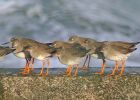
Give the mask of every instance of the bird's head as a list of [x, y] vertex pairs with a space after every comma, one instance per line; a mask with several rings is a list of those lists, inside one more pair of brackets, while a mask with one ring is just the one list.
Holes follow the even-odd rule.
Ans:
[[12, 48], [15, 48], [20, 45], [20, 39], [16, 37], [14, 37], [10, 39], [10, 41]]
[[69, 38], [69, 42], [72, 43], [78, 43], [85, 47], [89, 44], [89, 42], [88, 38], [84, 38], [79, 36], [74, 35], [76, 36], [72, 36]]
[[74, 43], [79, 41], [79, 36], [75, 35], [74, 35], [70, 37], [68, 41], [71, 43]]
[[50, 43], [50, 46], [56, 48], [57, 49], [63, 47], [64, 44], [65, 46], [65, 42], [63, 41], [55, 41], [52, 43]]

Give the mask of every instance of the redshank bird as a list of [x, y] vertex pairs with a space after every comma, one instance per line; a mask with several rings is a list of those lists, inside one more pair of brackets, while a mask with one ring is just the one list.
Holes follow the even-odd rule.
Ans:
[[85, 38], [77, 36], [73, 36], [68, 40], [73, 43], [74, 42], [79, 43], [83, 46], [87, 48], [91, 49], [92, 53], [93, 52], [92, 56], [96, 57], [103, 60], [102, 68], [101, 72], [98, 73], [102, 75], [104, 74], [104, 72], [106, 65], [106, 59], [115, 61], [116, 63], [116, 65], [114, 69], [110, 75], [114, 75], [116, 70], [118, 70], [118, 63], [121, 59], [122, 63], [122, 69], [120, 75], [122, 75], [124, 71], [124, 66], [125, 62], [130, 54], [137, 49], [134, 47], [140, 42], [132, 43], [125, 42], [119, 41], [110, 41], [98, 42], [94, 40], [89, 38]]
[[122, 67], [119, 75], [122, 76], [125, 70], [125, 63], [127, 59], [133, 51], [137, 50], [136, 45], [140, 43], [140, 42], [133, 42], [133, 43], [118, 41], [105, 41], [102, 46], [98, 49], [100, 53], [101, 52], [102, 53], [105, 59], [111, 60], [116, 62], [115, 68], [113, 70], [111, 74], [108, 75], [111, 76], [115, 75], [115, 72], [118, 71], [119, 64], [117, 63], [121, 62], [122, 63]]
[[68, 65], [69, 70], [67, 75], [70, 76], [71, 76], [72, 70], [74, 65], [75, 67], [76, 65], [76, 70], [74, 74], [74, 76], [77, 76], [79, 65], [82, 58], [86, 56], [89, 52], [91, 50], [87, 50], [84, 46], [83, 48], [80, 44], [74, 43], [70, 43], [62, 41], [56, 41], [52, 43], [52, 46], [57, 49], [55, 54], [58, 58], [61, 63], [67, 65]]
[[[35, 43], [31, 45], [27, 46], [23, 48], [22, 52], [29, 52], [32, 57], [43, 62], [42, 64], [42, 68], [39, 75], [42, 76], [48, 76], [48, 72], [50, 67], [50, 62], [49, 57], [52, 57], [52, 54], [55, 53], [56, 49], [52, 47], [49, 46], [49, 45], [41, 43], [37, 42], [39, 43]], [[44, 67], [47, 60], [48, 65], [46, 75], [44, 72]]]
[[[91, 51], [92, 53], [93, 54], [88, 56], [92, 56], [96, 58], [104, 60], [103, 61], [102, 67], [102, 69], [104, 65], [105, 67], [105, 59], [103, 57], [99, 57], [103, 54], [101, 53], [98, 54], [98, 52], [97, 48], [99, 48], [102, 44], [102, 42], [99, 42], [93, 39], [89, 38], [82, 37], [78, 36], [74, 35], [76, 36], [72, 36], [69, 38], [69, 42], [72, 43], [78, 43], [82, 45], [84, 47], [88, 49], [91, 49], [90, 53]], [[84, 63], [83, 69], [85, 66], [86, 70], [89, 66], [90, 58], [89, 59], [88, 65], [86, 67], [85, 64], [86, 60], [87, 61], [87, 57], [85, 62]], [[102, 71], [98, 74], [102, 74], [105, 72]]]
[[[34, 60], [28, 52], [18, 52], [20, 51], [26, 46], [36, 44], [34, 43], [39, 43], [36, 41], [31, 39], [25, 38], [13, 37], [15, 38], [11, 38], [10, 42], [7, 42], [2, 45], [9, 43], [11, 43], [12, 48], [13, 48], [17, 49], [13, 52], [16, 57], [22, 58], [26, 59], [26, 65], [23, 72], [21, 73], [24, 74], [29, 74], [32, 69], [33, 71], [33, 66]], [[32, 68], [30, 68], [29, 64], [30, 66], [30, 61], [32, 65]]]

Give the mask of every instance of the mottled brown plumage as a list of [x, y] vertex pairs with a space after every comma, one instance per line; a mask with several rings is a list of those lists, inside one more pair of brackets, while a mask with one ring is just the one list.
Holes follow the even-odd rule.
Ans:
[[136, 50], [138, 48], [135, 48], [136, 46], [139, 42], [133, 43], [118, 41], [107, 41], [103, 42], [103, 44], [100, 48], [98, 52], [101, 52], [103, 55], [105, 59], [111, 60], [116, 62], [116, 65], [114, 69], [110, 75], [114, 75], [116, 70], [118, 70], [118, 62], [122, 62], [122, 68], [120, 74], [121, 76], [124, 72], [125, 66], [125, 62], [132, 52]]
[[[76, 35], [69, 38], [69, 40], [70, 43], [78, 43], [82, 45], [84, 47], [88, 49], [91, 49], [90, 53], [91, 51], [91, 54], [89, 56], [89, 61], [87, 66], [85, 66], [86, 60], [87, 62], [88, 57], [87, 57], [85, 62], [83, 66], [83, 68], [86, 68], [86, 70], [89, 66], [90, 60], [90, 56], [92, 56], [99, 59], [103, 59], [103, 63], [105, 63], [105, 61], [101, 53], [97, 52], [100, 50], [98, 50], [101, 46], [102, 45], [104, 44], [101, 42], [99, 42], [93, 39], [89, 38], [88, 38], [77, 36]], [[104, 65], [105, 64], [101, 65], [104, 66]]]
[[[32, 39], [26, 38], [16, 37], [14, 37], [9, 40], [11, 41], [6, 43], [10, 43], [12, 48], [13, 48], [17, 49], [13, 52], [15, 56], [21, 58], [26, 59], [26, 65], [22, 73], [23, 74], [29, 74], [32, 69], [33, 71], [33, 68], [34, 58], [32, 58], [29, 52], [20, 52], [22, 51], [24, 47], [28, 46], [32, 46], [34, 44], [38, 43], [38, 42]], [[31, 67], [30, 69], [30, 65], [31, 63]], [[5, 42], [4, 44], [6, 44]]]
[[[26, 59], [26, 65], [22, 73], [23, 74], [29, 74], [31, 70], [35, 69], [33, 68], [34, 64], [33, 66], [34, 62], [34, 59], [30, 54], [29, 52], [19, 52], [22, 51], [24, 47], [33, 45], [34, 44], [38, 43], [38, 42], [32, 39], [26, 38], [17, 37], [13, 37], [13, 39], [12, 37], [10, 41], [12, 48], [13, 48], [17, 49], [14, 51], [14, 55], [17, 57], [21, 58]], [[30, 69], [30, 65], [31, 63], [31, 67]]]
[[84, 46], [83, 48], [80, 44], [75, 43], [71, 43], [60, 41], [56, 41], [52, 43], [52, 46], [56, 48], [57, 49], [56, 54], [56, 55], [59, 59], [59, 61], [63, 64], [68, 65], [68, 67], [67, 71], [69, 76], [71, 76], [72, 68], [72, 67], [76, 65], [77, 67], [77, 68], [74, 75], [75, 76], [77, 75], [78, 71], [79, 64], [82, 58], [86, 56], [89, 52], [91, 50], [87, 50]]
[[122, 69], [120, 75], [122, 75], [124, 71], [124, 66], [125, 62], [132, 52], [136, 50], [135, 46], [140, 43], [140, 42], [136, 42], [132, 43], [120, 41], [111, 41], [97, 42], [97, 41], [93, 39], [87, 38], [77, 36], [74, 36], [70, 37], [69, 41], [73, 43], [79, 43], [83, 46], [89, 49], [91, 49], [92, 53], [93, 53], [92, 56], [95, 57], [100, 58], [98, 59], [103, 59], [102, 72], [101, 70], [100, 74], [104, 74], [105, 64], [105, 59], [112, 60], [112, 61], [116, 61], [116, 65], [114, 70], [113, 71], [111, 75], [114, 75], [115, 72], [118, 68], [118, 62], [121, 61], [122, 63]]
[[134, 47], [138, 44], [136, 42], [134, 46], [134, 43], [129, 43], [117, 41], [106, 41], [104, 42], [103, 43], [103, 44], [100, 48], [99, 52], [102, 52], [104, 54], [105, 58], [109, 60], [113, 60], [117, 61], [126, 60], [131, 53], [137, 49], [137, 48]]
[[[47, 45], [42, 43], [36, 42], [37, 43], [33, 43], [32, 45], [25, 46], [23, 50], [24, 52], [27, 51], [29, 52], [32, 57], [43, 62], [42, 67], [42, 69], [39, 75], [44, 76], [44, 75], [47, 76], [48, 74], [48, 68], [50, 67], [49, 56], [50, 58], [55, 51], [55, 49]], [[46, 60], [48, 62], [48, 66], [46, 74], [44, 72], [44, 68]]]

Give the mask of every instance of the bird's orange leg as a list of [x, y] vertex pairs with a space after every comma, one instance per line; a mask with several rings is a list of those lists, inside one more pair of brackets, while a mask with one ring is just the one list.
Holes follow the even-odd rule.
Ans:
[[28, 68], [28, 63], [27, 61], [24, 69], [23, 72], [26, 72]]
[[49, 59], [47, 60], [48, 66], [46, 73], [46, 76], [50, 75], [49, 74], [49, 69], [51, 65], [51, 63]]
[[27, 74], [29, 74], [31, 70], [30, 69], [30, 65], [29, 67], [30, 63], [29, 61], [27, 69]]
[[107, 76], [114, 76], [116, 71], [117, 71], [119, 66], [118, 61], [116, 61], [115, 67], [112, 71], [112, 73]]
[[76, 70], [74, 74], [74, 77], [76, 77], [78, 73], [79, 65], [77, 65], [76, 68]]
[[66, 69], [66, 74], [70, 72], [71, 68], [71, 66], [69, 64], [68, 67]]
[[70, 78], [71, 76], [71, 75], [73, 67], [72, 65], [69, 65], [70, 70], [68, 74], [67, 74]]
[[97, 74], [104, 75], [104, 71], [106, 66], [106, 62], [107, 61], [103, 60], [102, 68], [101, 71], [96, 73]]
[[44, 70], [45, 62], [45, 61], [43, 61], [42, 66], [42, 68], [39, 75], [41, 76], [45, 76]]
[[124, 74], [125, 68], [125, 61], [122, 61], [122, 67], [121, 71], [119, 75], [122, 76]]
[[23, 74], [21, 75], [26, 75], [30, 73], [29, 61], [26, 60], [26, 65], [23, 71], [19, 73]]

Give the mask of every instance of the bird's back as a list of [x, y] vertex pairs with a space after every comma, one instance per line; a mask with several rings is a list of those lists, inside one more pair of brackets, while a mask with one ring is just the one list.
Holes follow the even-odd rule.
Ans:
[[133, 48], [135, 48], [136, 45], [140, 43], [140, 42], [129, 42], [117, 41], [112, 41], [111, 44], [115, 46], [118, 46], [123, 47], [128, 49]]

